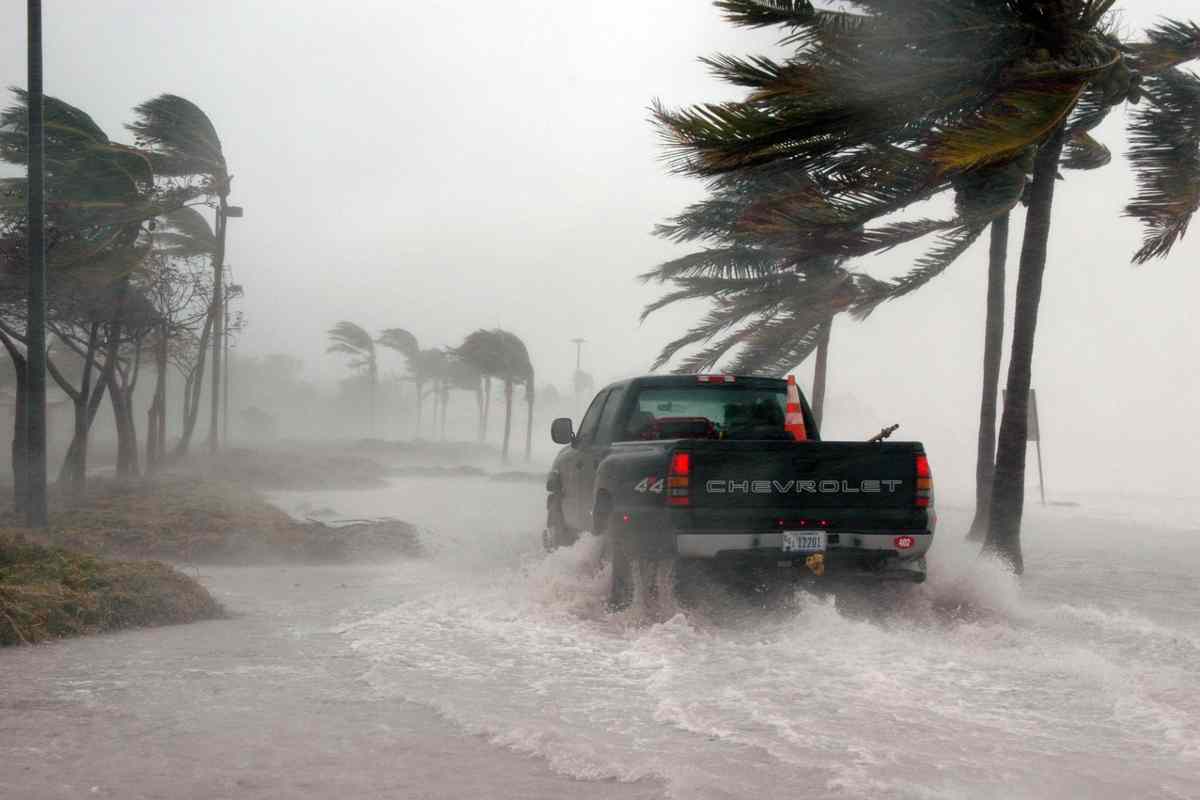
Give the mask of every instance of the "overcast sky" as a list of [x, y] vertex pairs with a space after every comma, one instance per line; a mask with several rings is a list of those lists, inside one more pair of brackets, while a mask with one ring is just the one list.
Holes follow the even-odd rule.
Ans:
[[[542, 379], [566, 386], [574, 363], [573, 336], [585, 336], [584, 366], [602, 380], [644, 371], [662, 344], [694, 320], [700, 308], [673, 310], [638, 326], [638, 312], [657, 292], [634, 277], [680, 251], [650, 236], [651, 226], [703, 195], [698, 183], [667, 175], [645, 108], [657, 96], [674, 105], [736, 97], [695, 62], [701, 54], [765, 52], [774, 36], [732, 28], [705, 0], [615, 0], [605, 3], [357, 2], [353, 4], [214, 0], [206, 3], [46, 1], [46, 91], [90, 112], [113, 138], [122, 139], [132, 106], [163, 91], [184, 95], [205, 109], [219, 130], [234, 179], [232, 202], [245, 206], [245, 218], [230, 222], [228, 262], [246, 290], [244, 352], [298, 354], [314, 379], [341, 377], [344, 364], [324, 354], [324, 330], [345, 318], [369, 328], [408, 327], [426, 347], [456, 344], [475, 327], [505, 327], [526, 339]], [[1157, 489], [1196, 495], [1197, 425], [1200, 235], [1186, 239], [1166, 262], [1130, 267], [1141, 233], [1120, 211], [1132, 190], [1119, 111], [1098, 133], [1119, 157], [1100, 173], [1071, 173], [1059, 187], [1034, 367], [1051, 489]], [[905, 437], [925, 440], [948, 483], [971, 483], [980, 376], [986, 244], [981, 244], [932, 285], [859, 323], [838, 323], [831, 344], [829, 434], [859, 438], [897, 420]], [[24, 86], [24, 1], [0, 0], [0, 80]], [[1125, 0], [1124, 28], [1137, 33], [1161, 14], [1196, 13], [1184, 0]], [[881, 277], [904, 272], [918, 251], [905, 248], [856, 266]], [[1013, 224], [1011, 290], [1022, 225]]]

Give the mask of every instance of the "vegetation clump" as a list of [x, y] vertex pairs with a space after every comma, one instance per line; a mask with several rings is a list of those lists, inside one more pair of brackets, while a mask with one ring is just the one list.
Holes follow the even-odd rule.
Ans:
[[[253, 564], [286, 562], [325, 563], [415, 555], [421, 550], [415, 527], [393, 520], [383, 525], [336, 528], [313, 521], [302, 523], [273, 506], [251, 489], [229, 482], [165, 477], [133, 484], [92, 479], [82, 500], [67, 503], [56, 497], [46, 531], [24, 531], [41, 544], [113, 558], [156, 559], [182, 563]], [[22, 525], [13, 514], [0, 518], [0, 531]]]
[[91, 634], [133, 627], [175, 624], [223, 617], [223, 608], [200, 583], [163, 563], [154, 561], [114, 561], [31, 542], [25, 535], [8, 531], [0, 531], [0, 645], [26, 644], [54, 638]]

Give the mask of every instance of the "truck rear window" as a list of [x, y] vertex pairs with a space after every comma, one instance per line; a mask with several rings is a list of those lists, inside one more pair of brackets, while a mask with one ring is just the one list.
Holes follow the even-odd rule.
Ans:
[[782, 386], [779, 390], [735, 386], [710, 385], [697, 387], [649, 388], [640, 391], [623, 431], [617, 431], [617, 440], [646, 440], [683, 438], [706, 439], [755, 439], [792, 438], [785, 429], [786, 391]]

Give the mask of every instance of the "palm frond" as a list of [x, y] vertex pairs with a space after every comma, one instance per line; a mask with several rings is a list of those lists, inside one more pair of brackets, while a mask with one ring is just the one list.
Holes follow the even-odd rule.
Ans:
[[1069, 79], [1039, 79], [1027, 81], [995, 96], [986, 108], [969, 120], [934, 135], [925, 149], [925, 156], [947, 171], [959, 171], [1016, 158], [1025, 150], [1040, 143], [1066, 119], [1088, 83], [1085, 77]]
[[855, 302], [851, 312], [856, 319], [865, 319], [883, 302], [898, 299], [920, 288], [951, 266], [978, 238], [991, 222], [984, 221], [960, 225], [940, 236], [937, 244], [915, 262], [914, 268], [899, 279], [877, 286], [875, 291], [865, 292]]
[[1131, 45], [1136, 68], [1145, 75], [1151, 75], [1166, 71], [1186, 62], [1200, 58], [1200, 26], [1193, 22], [1165, 18], [1157, 25], [1150, 28], [1147, 32], [1148, 42]]
[[419, 343], [417, 337], [406, 329], [396, 328], [382, 330], [376, 342], [380, 345], [399, 352], [410, 358], [414, 357], [420, 350]]
[[197, 105], [182, 97], [171, 94], [162, 94], [135, 107], [136, 122], [125, 126], [134, 134], [140, 146], [151, 148], [156, 154], [155, 168], [159, 174], [171, 176], [203, 175], [212, 177], [217, 183], [217, 193], [221, 193], [228, 178], [227, 167], [220, 139], [210, 119]]
[[372, 338], [363, 328], [356, 324], [348, 321], [340, 321], [327, 332], [332, 344], [329, 352], [340, 352], [365, 354], [374, 352], [374, 344]]
[[1131, 147], [1129, 157], [1137, 180], [1137, 193], [1125, 210], [1126, 215], [1140, 220], [1147, 229], [1142, 246], [1132, 259], [1138, 264], [1166, 255], [1187, 230], [1190, 220], [1200, 206], [1200, 79], [1195, 74], [1175, 69], [1152, 76], [1146, 82], [1146, 101], [1135, 110], [1130, 127]]
[[816, 11], [810, 0], [717, 0], [715, 5], [724, 12], [726, 19], [736, 25], [752, 28], [758, 28], [778, 25], [795, 27], [810, 23], [814, 18]]
[[1083, 131], [1075, 131], [1067, 141], [1062, 159], [1060, 163], [1063, 168], [1079, 170], [1092, 170], [1106, 166], [1112, 161], [1112, 155], [1109, 148]]
[[163, 218], [163, 225], [150, 236], [156, 248], [167, 255], [184, 258], [199, 256], [209, 256], [215, 254], [217, 247], [217, 239], [209, 223], [199, 211], [192, 207], [183, 207], [167, 213]]

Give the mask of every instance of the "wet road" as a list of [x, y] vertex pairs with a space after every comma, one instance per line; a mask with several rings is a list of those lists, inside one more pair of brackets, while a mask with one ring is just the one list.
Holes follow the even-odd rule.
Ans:
[[273, 495], [285, 509], [331, 507], [346, 516], [390, 514], [417, 522], [432, 551], [428, 558], [369, 568], [204, 570], [202, 577], [240, 617], [233, 620], [0, 652], [0, 787], [22, 790], [13, 797], [619, 797], [1190, 798], [1200, 796], [1200, 528], [1188, 504], [1100, 498], [1077, 508], [1029, 508], [1026, 529], [1027, 574], [1020, 582], [975, 557], [976, 549], [956, 541], [967, 514], [942, 498], [943, 534], [933, 553], [929, 582], [906, 596], [859, 597], [841, 605], [803, 592], [779, 592], [768, 602], [714, 591], [658, 622], [603, 612], [605, 574], [593, 539], [547, 557], [539, 553], [540, 487], [475, 479], [409, 479], [379, 491]]
[[562, 798], [647, 798], [662, 795], [654, 784], [627, 785], [578, 781], [553, 772], [544, 760], [528, 758], [466, 734], [428, 708], [381, 694], [364, 679], [372, 663], [351, 649], [339, 628], [390, 607], [414, 587], [393, 567], [275, 568], [202, 569], [199, 576], [238, 617], [232, 620], [130, 632], [0, 652], [0, 799], [107, 798], [124, 800], [254, 798]]

